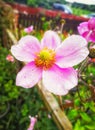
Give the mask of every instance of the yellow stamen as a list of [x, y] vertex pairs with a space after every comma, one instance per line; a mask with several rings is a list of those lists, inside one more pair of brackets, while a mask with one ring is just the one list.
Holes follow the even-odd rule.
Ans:
[[44, 69], [45, 70], [46, 70], [50, 68], [51, 68], [55, 61], [55, 51], [50, 49], [45, 48], [43, 49], [38, 53], [36, 58], [35, 59], [35, 65], [38, 67], [40, 67]]

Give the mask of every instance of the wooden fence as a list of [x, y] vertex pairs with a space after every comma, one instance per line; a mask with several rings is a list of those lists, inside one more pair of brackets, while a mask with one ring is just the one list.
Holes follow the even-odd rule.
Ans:
[[[55, 29], [57, 27], [55, 26], [61, 27], [62, 22], [60, 21], [65, 20], [65, 23], [62, 31], [68, 31], [73, 30], [74, 33], [77, 33], [77, 26], [78, 26], [80, 22], [86, 21], [89, 19], [81, 17], [69, 14], [66, 14], [60, 11], [58, 12], [59, 11], [54, 11], [41, 8], [34, 8], [23, 5], [22, 5], [15, 3], [7, 3], [7, 5], [12, 7], [13, 9], [14, 14], [15, 16], [13, 20], [14, 20], [14, 25], [11, 29], [15, 35], [18, 40], [21, 36], [20, 33], [21, 35], [21, 30], [24, 28], [29, 26], [32, 25], [34, 26], [34, 29], [39, 30], [43, 29], [43, 24], [48, 21], [52, 21], [51, 24], [51, 29]], [[0, 32], [0, 43], [4, 45], [8, 44], [7, 43], [7, 36], [5, 35], [5, 31], [3, 28]], [[45, 18], [45, 20], [43, 20], [41, 19]], [[6, 6], [3, 7], [6, 8]]]
[[[15, 10], [16, 14], [15, 12], [17, 18], [18, 26], [20, 29], [21, 25], [22, 27], [26, 27], [32, 24], [34, 27], [34, 28], [38, 29], [42, 29], [43, 22], [46, 22], [44, 21], [42, 21], [42, 17], [45, 17], [46, 21], [53, 20], [52, 21], [55, 25], [56, 26], [60, 26], [61, 22], [62, 18], [63, 19], [65, 20], [64, 29], [65, 30], [67, 31], [72, 30], [76, 33], [77, 33], [77, 26], [78, 26], [80, 22], [86, 21], [89, 19], [87, 18], [86, 18], [70, 14], [67, 14], [61, 11], [57, 11], [49, 10], [42, 8], [35, 8], [24, 5], [16, 4], [18, 3], [13, 4], [7, 3]], [[19, 26], [20, 24], [20, 27]]]

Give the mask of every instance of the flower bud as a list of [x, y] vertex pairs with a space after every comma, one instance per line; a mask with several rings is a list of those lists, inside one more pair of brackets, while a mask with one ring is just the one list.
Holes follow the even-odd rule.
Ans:
[[89, 53], [90, 51], [89, 56], [91, 58], [95, 58], [95, 48], [90, 48]]

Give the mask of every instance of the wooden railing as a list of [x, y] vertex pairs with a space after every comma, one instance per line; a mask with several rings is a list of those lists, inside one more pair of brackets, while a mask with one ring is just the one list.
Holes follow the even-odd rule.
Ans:
[[[64, 112], [65, 111], [61, 109], [59, 104], [53, 95], [45, 89], [41, 81], [38, 83], [37, 89], [38, 87], [38, 92], [39, 92], [41, 97], [42, 97], [43, 100], [45, 105], [51, 114], [59, 130], [72, 130], [72, 125], [68, 118], [67, 117]], [[11, 44], [11, 45], [13, 44], [17, 44], [17, 40], [13, 34], [9, 29], [6, 29], [6, 33], [9, 40], [10, 38]]]
[[[89, 20], [86, 18], [81, 17], [73, 15], [62, 13], [64, 12], [59, 12], [45, 9], [41, 8], [33, 8], [28, 6], [22, 5], [15, 3], [6, 3], [9, 5], [13, 8], [13, 12], [12, 13], [14, 12], [15, 15], [14, 20], [14, 24], [11, 28], [11, 29], [14, 33], [17, 40], [21, 37], [21, 30], [28, 26], [33, 25], [35, 30], [39, 30], [43, 29], [43, 24], [48, 21], [52, 20], [51, 29], [55, 29], [57, 25], [58, 26], [61, 27], [61, 22], [64, 18], [65, 22], [64, 26], [62, 30], [67, 32], [71, 30], [73, 30], [74, 35], [76, 32], [77, 34], [77, 26], [78, 26], [80, 22]], [[5, 34], [5, 29], [1, 29], [3, 30], [0, 30], [0, 43], [4, 46], [8, 46], [6, 47], [10, 46], [11, 42], [10, 44], [10, 39], [5, 35], [6, 33]], [[42, 20], [43, 16], [45, 19], [45, 21]], [[8, 40], [9, 46], [7, 43]]]
[[74, 30], [72, 31], [77, 32], [77, 26], [78, 26], [80, 22], [86, 21], [89, 19], [87, 18], [86, 18], [78, 16], [71, 14], [67, 14], [61, 11], [48, 10], [43, 8], [35, 8], [24, 5], [23, 5], [16, 3], [8, 3], [15, 11], [16, 16], [18, 24], [19, 27], [20, 25], [24, 27], [26, 27], [32, 24], [35, 27], [33, 28], [42, 29], [43, 21], [40, 19], [44, 16], [46, 19], [46, 21], [49, 21], [50, 19], [55, 22], [56, 26], [60, 26], [60, 22], [63, 18], [65, 21], [64, 30], [68, 31], [70, 30]]

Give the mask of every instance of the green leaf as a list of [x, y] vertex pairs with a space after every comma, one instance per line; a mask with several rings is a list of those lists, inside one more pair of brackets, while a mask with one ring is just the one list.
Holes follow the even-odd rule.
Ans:
[[84, 121], [89, 122], [93, 121], [91, 119], [86, 113], [82, 112], [81, 114], [80, 112], [80, 115]]
[[77, 106], [79, 106], [81, 102], [79, 98], [77, 99], [75, 99], [74, 104]]
[[70, 118], [71, 119], [75, 119], [78, 115], [78, 111], [75, 109], [71, 110], [68, 112], [69, 119]]
[[85, 125], [85, 127], [86, 129], [91, 130], [95, 130], [95, 123], [91, 123], [87, 125]]
[[81, 125], [81, 121], [79, 120], [78, 119], [74, 127], [74, 130], [86, 130], [84, 126]]
[[80, 120], [77, 120], [77, 121], [74, 127], [74, 130], [80, 130]]
[[95, 112], [95, 102], [92, 101], [92, 103], [91, 101], [89, 106], [92, 111]]

